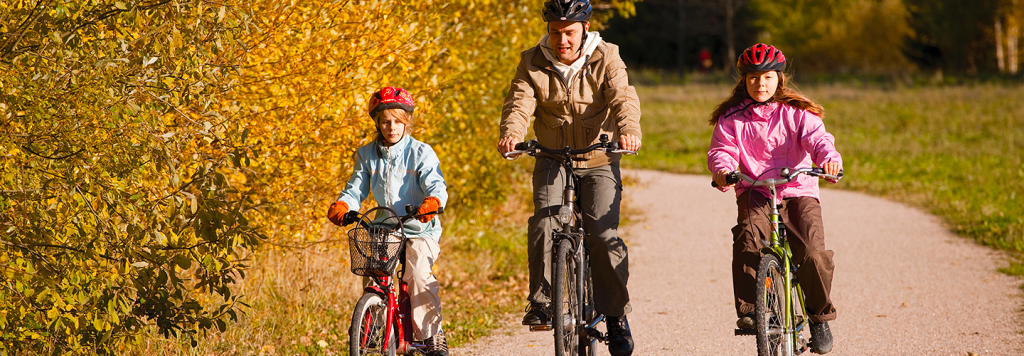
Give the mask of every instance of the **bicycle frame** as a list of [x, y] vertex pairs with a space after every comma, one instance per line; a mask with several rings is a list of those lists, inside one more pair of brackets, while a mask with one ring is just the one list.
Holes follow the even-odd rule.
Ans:
[[[403, 244], [409, 239], [402, 234], [402, 251], [398, 255], [398, 268], [394, 276], [367, 277], [373, 282], [364, 287], [364, 294], [373, 293], [378, 295], [387, 302], [384, 325], [385, 331], [383, 345], [389, 345], [391, 338], [395, 337], [396, 354], [410, 354], [425, 348], [424, 344], [414, 343], [412, 325], [411, 303], [408, 291], [408, 286], [403, 277], [406, 270], [406, 251]], [[407, 205], [406, 207], [407, 215], [399, 218], [398, 229], [403, 229], [402, 223], [418, 215], [414, 213], [417, 209]], [[364, 331], [360, 334], [364, 336], [371, 326], [370, 322], [363, 322]], [[360, 217], [359, 224], [365, 227], [371, 226]], [[443, 214], [443, 208], [439, 208], [436, 212], [426, 214]], [[399, 282], [396, 290], [395, 277]], [[393, 213], [391, 209], [382, 208]], [[377, 208], [371, 210], [381, 209]]]
[[[604, 320], [604, 315], [596, 314], [586, 300], [588, 296], [586, 288], [589, 277], [589, 247], [586, 242], [586, 234], [582, 226], [582, 218], [575, 188], [579, 183], [579, 178], [574, 171], [572, 156], [598, 150], [604, 150], [610, 153], [635, 154], [637, 152], [620, 149], [617, 143], [609, 143], [607, 135], [601, 135], [600, 142], [583, 149], [572, 149], [568, 147], [558, 150], [548, 148], [541, 145], [534, 140], [517, 144], [515, 150], [504, 155], [506, 159], [510, 159], [510, 155], [520, 153], [535, 155], [539, 153], [546, 153], [560, 164], [566, 175], [562, 203], [557, 216], [561, 229], [552, 231], [552, 246], [558, 246], [562, 241], [569, 240], [573, 248], [572, 252], [576, 267], [574, 274], [576, 290], [575, 300], [579, 310], [580, 320], [575, 320], [574, 327], [579, 341], [584, 341], [584, 336], [589, 344], [577, 345], [580, 354], [587, 350], [591, 355], [593, 352], [593, 344], [599, 341], [607, 341], [604, 335], [594, 327]], [[530, 326], [530, 331], [544, 331], [553, 329], [553, 320], [550, 326]], [[556, 272], [553, 267], [550, 280], [554, 281]], [[593, 316], [593, 320], [587, 320], [591, 312]], [[557, 253], [557, 248], [552, 248], [552, 253]], [[556, 334], [556, 343], [561, 342]]]
[[[780, 221], [781, 215], [778, 209], [779, 203], [777, 195], [776, 186], [773, 184], [768, 186], [771, 205], [770, 221], [772, 226], [769, 245], [761, 249], [762, 254], [773, 254], [780, 259], [784, 272], [785, 308], [786, 312], [783, 319], [783, 332], [782, 337], [783, 355], [791, 356], [795, 353], [797, 346], [795, 336], [807, 321], [805, 320], [799, 325], [794, 325], [795, 308], [793, 299], [792, 268], [790, 247], [785, 235], [785, 231], [781, 226]], [[803, 299], [803, 293], [798, 284], [796, 293], [800, 298], [801, 315], [807, 315], [806, 309]]]
[[396, 354], [407, 354], [415, 350], [422, 349], [426, 345], [413, 343], [412, 333], [411, 306], [406, 283], [402, 277], [405, 271], [405, 254], [403, 250], [400, 262], [400, 270], [397, 277], [400, 282], [396, 293], [394, 278], [390, 276], [384, 277], [369, 277], [374, 283], [364, 288], [364, 293], [376, 293], [387, 301], [387, 307], [384, 343], [386, 346], [392, 336], [396, 337]]

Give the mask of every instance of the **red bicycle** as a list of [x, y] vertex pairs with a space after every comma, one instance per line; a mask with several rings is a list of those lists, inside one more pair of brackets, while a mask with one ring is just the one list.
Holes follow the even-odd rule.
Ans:
[[[403, 277], [405, 270], [405, 236], [403, 223], [420, 216], [415, 213], [417, 209], [407, 204], [405, 216], [398, 216], [394, 210], [386, 207], [375, 207], [358, 217], [359, 224], [348, 232], [349, 236], [352, 273], [367, 277], [373, 282], [364, 288], [364, 293], [355, 306], [349, 331], [350, 356], [375, 355], [388, 355], [422, 353], [426, 346], [413, 340], [410, 300]], [[421, 215], [443, 214], [443, 207], [434, 212]], [[395, 278], [400, 281], [396, 291]], [[402, 266], [395, 277], [396, 267]]]

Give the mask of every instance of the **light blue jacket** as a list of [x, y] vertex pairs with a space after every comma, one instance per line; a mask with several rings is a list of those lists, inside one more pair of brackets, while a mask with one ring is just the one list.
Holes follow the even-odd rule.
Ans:
[[[358, 149], [352, 175], [338, 200], [346, 203], [353, 210], [358, 210], [362, 201], [366, 199], [371, 189], [378, 206], [389, 207], [400, 215], [406, 215], [405, 208], [407, 204], [417, 207], [422, 203], [425, 197], [432, 196], [438, 198], [442, 207], [446, 205], [448, 194], [437, 156], [430, 146], [409, 136], [405, 137], [391, 147], [382, 146], [379, 139]], [[442, 231], [440, 220], [436, 217], [424, 224], [413, 218], [404, 224], [406, 236], [410, 238], [429, 238], [439, 242]]]

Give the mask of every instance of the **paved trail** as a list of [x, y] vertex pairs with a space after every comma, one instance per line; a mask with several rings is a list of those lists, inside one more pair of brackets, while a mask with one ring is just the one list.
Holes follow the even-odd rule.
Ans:
[[[835, 251], [836, 270], [833, 285], [833, 296], [840, 318], [830, 324], [835, 338], [833, 355], [1024, 355], [1021, 280], [1001, 274], [995, 269], [1005, 264], [1003, 254], [974, 244], [945, 230], [937, 219], [918, 210], [878, 198], [837, 190], [823, 189], [822, 197], [827, 247]], [[709, 186], [709, 177], [676, 175], [651, 171], [626, 171], [641, 183], [628, 188], [623, 195], [642, 211], [642, 220], [620, 231], [629, 244], [631, 278], [629, 284], [634, 312], [629, 317], [637, 347], [633, 355], [756, 355], [753, 336], [733, 336], [735, 318], [730, 274], [731, 228], [736, 218], [734, 193], [720, 193]], [[523, 326], [510, 326], [475, 344], [454, 350], [453, 355], [553, 355], [551, 332], [530, 333]], [[507, 315], [510, 324], [517, 324], [521, 315]], [[607, 349], [599, 349], [599, 355], [607, 355]]]

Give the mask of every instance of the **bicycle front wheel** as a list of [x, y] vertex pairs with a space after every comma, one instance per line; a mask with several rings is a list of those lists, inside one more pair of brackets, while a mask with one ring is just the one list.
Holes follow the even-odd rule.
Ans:
[[393, 331], [390, 337], [386, 338], [387, 310], [387, 302], [379, 295], [375, 293], [366, 293], [359, 299], [354, 309], [349, 333], [350, 355], [355, 356], [369, 355], [396, 356], [396, 345], [395, 335]]
[[578, 269], [571, 239], [562, 239], [555, 248], [555, 259], [552, 266], [553, 270], [552, 287], [552, 321], [554, 336], [555, 352], [556, 356], [564, 356], [575, 355], [578, 351], [579, 334], [578, 322], [581, 316], [576, 278]]
[[[589, 263], [589, 253], [584, 253], [581, 263], [579, 282], [581, 295], [579, 299], [583, 301], [580, 306], [581, 312], [581, 317], [584, 325], [589, 325], [596, 319], [597, 314], [594, 308], [593, 289], [591, 270]], [[595, 340], [589, 335], [584, 327], [580, 327], [578, 351], [578, 356], [594, 356], [595, 351], [593, 345]]]
[[758, 356], [783, 355], [787, 340], [784, 320], [786, 311], [785, 302], [785, 288], [784, 275], [777, 256], [766, 254], [762, 256], [757, 274], [756, 303], [755, 301], [756, 337]]

